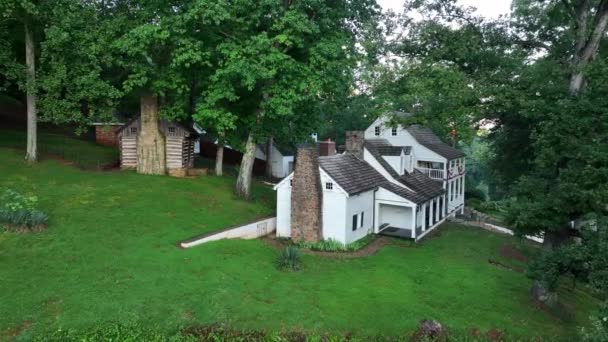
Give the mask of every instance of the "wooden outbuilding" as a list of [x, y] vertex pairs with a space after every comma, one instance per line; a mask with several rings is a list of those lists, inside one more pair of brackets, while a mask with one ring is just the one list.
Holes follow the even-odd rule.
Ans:
[[[181, 124], [167, 120], [161, 119], [159, 127], [161, 132], [165, 137], [166, 145], [166, 167], [170, 174], [174, 170], [186, 170], [194, 167], [194, 150], [195, 142], [199, 136], [196, 131]], [[141, 121], [139, 117], [127, 123], [118, 131], [119, 141], [121, 169], [130, 169], [137, 168], [137, 155], [138, 151], [137, 146], [138, 136], [141, 130]]]

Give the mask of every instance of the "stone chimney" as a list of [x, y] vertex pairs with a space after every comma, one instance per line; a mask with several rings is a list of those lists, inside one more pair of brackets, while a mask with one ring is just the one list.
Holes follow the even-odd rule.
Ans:
[[291, 201], [291, 237], [293, 241], [317, 242], [322, 240], [322, 193], [317, 148], [308, 146], [298, 148], [297, 152], [295, 169], [292, 182]]
[[323, 141], [319, 142], [319, 155], [322, 156], [332, 156], [336, 154], [336, 147], [335, 142], [330, 139], [328, 139]]
[[362, 159], [363, 157], [364, 131], [346, 131], [346, 152], [350, 153]]

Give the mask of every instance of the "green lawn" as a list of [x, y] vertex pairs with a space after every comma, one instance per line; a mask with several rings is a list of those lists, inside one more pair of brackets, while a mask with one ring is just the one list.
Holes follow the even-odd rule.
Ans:
[[372, 257], [346, 260], [304, 256], [304, 269], [296, 273], [278, 272], [274, 265], [277, 251], [260, 240], [228, 240], [210, 243], [186, 251], [174, 246], [180, 240], [273, 213], [275, 194], [268, 188], [256, 184], [254, 202], [237, 201], [232, 194], [232, 178], [207, 177], [190, 179], [138, 175], [133, 172], [85, 172], [49, 159], [34, 167], [24, 164], [21, 152], [0, 148], [0, 186], [38, 195], [42, 209], [51, 215], [50, 227], [46, 232], [26, 235], [0, 233], [0, 340], [18, 331], [22, 340], [58, 327], [80, 329], [106, 321], [137, 322], [167, 331], [193, 324], [223, 322], [239, 328], [313, 330], [319, 332], [400, 335], [411, 332], [422, 318], [434, 318], [457, 330], [499, 328], [514, 336], [572, 336], [577, 325], [583, 324], [595, 301], [583, 292], [563, 291], [564, 304], [573, 317], [560, 319], [532, 306], [528, 293], [530, 283], [523, 274], [488, 264], [490, 258], [511, 264], [497, 252], [504, 243], [519, 245], [519, 240], [474, 229], [455, 226], [443, 227], [441, 235], [412, 248], [389, 246]]

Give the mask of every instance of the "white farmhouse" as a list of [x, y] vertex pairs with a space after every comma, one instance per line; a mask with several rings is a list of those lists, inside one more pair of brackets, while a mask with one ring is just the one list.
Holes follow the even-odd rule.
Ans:
[[298, 149], [295, 171], [274, 187], [277, 192], [277, 236], [308, 240], [333, 239], [345, 244], [351, 243], [370, 234], [382, 234], [419, 240], [445, 220], [464, 208], [464, 182], [465, 170], [464, 153], [444, 143], [429, 129], [416, 124], [406, 127], [390, 125], [392, 115], [407, 115], [402, 113], [390, 113], [380, 117], [365, 132], [347, 132], [346, 153], [334, 154], [335, 148], [323, 144], [335, 144], [330, 141], [320, 142], [318, 158], [316, 148]]

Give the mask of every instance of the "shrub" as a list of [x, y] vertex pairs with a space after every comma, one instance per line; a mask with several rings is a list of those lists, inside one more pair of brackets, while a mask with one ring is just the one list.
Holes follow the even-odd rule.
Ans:
[[352, 252], [361, 249], [366, 246], [375, 239], [373, 235], [369, 235], [350, 244], [344, 244], [336, 240], [332, 239], [323, 240], [316, 243], [306, 242], [301, 242], [295, 243], [298, 247], [312, 250], [316, 251], [331, 252]]
[[278, 257], [277, 262], [277, 267], [281, 270], [298, 271], [300, 268], [301, 261], [300, 256], [300, 252], [296, 246], [288, 246], [281, 251]]
[[482, 190], [478, 188], [470, 188], [465, 190], [465, 198], [468, 199], [478, 199], [481, 201], [486, 201], [486, 196], [483, 190]]
[[15, 191], [8, 189], [0, 197], [0, 225], [10, 231], [27, 231], [40, 230], [46, 227], [48, 220], [48, 215], [36, 209], [37, 200], [37, 196], [25, 196]]

